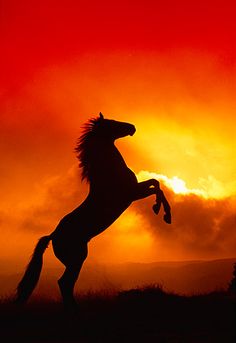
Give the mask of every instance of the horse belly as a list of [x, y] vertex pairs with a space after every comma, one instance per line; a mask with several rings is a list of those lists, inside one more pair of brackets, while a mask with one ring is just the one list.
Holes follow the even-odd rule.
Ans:
[[54, 245], [70, 245], [71, 241], [80, 242], [87, 242], [93, 237], [99, 234], [108, 228], [111, 224], [115, 222], [118, 217], [128, 208], [132, 201], [112, 201], [110, 198], [109, 201], [99, 201], [99, 199], [94, 199], [90, 201], [85, 201], [82, 205], [64, 217], [62, 219], [55, 230], [52, 235], [52, 239], [54, 240]]
[[89, 235], [91, 238], [103, 232], [104, 231], [114, 223], [120, 216], [129, 206], [131, 202], [127, 202], [121, 206], [114, 207], [109, 204], [107, 204], [103, 206], [96, 210], [93, 216], [90, 221], [90, 226], [89, 224], [88, 231]]

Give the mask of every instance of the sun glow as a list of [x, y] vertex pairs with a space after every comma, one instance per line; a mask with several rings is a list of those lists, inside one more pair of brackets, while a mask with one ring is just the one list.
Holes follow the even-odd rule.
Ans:
[[187, 190], [186, 183], [182, 180], [180, 179], [176, 176], [174, 176], [171, 181], [171, 184], [172, 188], [176, 194], [187, 194], [188, 192], [188, 188]]
[[176, 194], [182, 194], [184, 195], [189, 194], [193, 194], [204, 197], [205, 198], [211, 197], [211, 195], [207, 193], [208, 192], [204, 189], [192, 189], [188, 188], [185, 181], [176, 176], [169, 178], [166, 176], [161, 174], [157, 174], [153, 172], [146, 171], [142, 171], [138, 173], [137, 177], [139, 181], [143, 181], [152, 178], [156, 179], [162, 182], [170, 189]]

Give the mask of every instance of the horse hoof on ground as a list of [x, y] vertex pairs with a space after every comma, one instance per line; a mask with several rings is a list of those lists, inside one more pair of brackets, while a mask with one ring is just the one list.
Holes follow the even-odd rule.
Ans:
[[166, 223], [171, 224], [171, 214], [169, 213], [170, 214], [165, 214], [163, 218]]

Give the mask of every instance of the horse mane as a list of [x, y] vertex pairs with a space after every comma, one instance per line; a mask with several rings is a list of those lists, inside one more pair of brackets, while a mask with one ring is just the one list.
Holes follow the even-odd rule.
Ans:
[[77, 144], [75, 148], [76, 156], [78, 158], [79, 162], [79, 166], [82, 170], [81, 177], [82, 180], [87, 180], [89, 183], [90, 179], [90, 173], [91, 157], [92, 151], [91, 151], [93, 139], [95, 136], [97, 125], [102, 121], [101, 117], [95, 117], [97, 118], [92, 118], [85, 123], [82, 127], [82, 133], [77, 142]]

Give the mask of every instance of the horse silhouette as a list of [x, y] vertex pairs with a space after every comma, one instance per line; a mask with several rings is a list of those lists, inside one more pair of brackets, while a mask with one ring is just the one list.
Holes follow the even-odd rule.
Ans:
[[167, 223], [171, 224], [171, 214], [170, 207], [160, 187], [159, 183], [156, 179], [152, 179], [142, 182], [138, 182], [136, 176], [127, 166], [122, 156], [114, 144], [116, 139], [134, 134], [136, 130], [134, 125], [127, 123], [105, 119], [101, 112], [98, 117], [90, 119], [83, 127], [83, 132], [77, 143], [75, 150], [80, 163], [79, 165], [82, 169], [82, 179], [86, 179], [90, 186], [88, 195], [81, 205], [63, 217], [55, 229], [50, 235], [40, 238], [36, 246], [30, 261], [22, 278], [17, 287], [16, 298], [16, 303], [25, 303], [32, 293], [39, 279], [42, 267], [43, 259], [43, 254], [51, 240], [55, 256], [65, 265], [65, 270], [58, 283], [64, 305], [69, 308], [73, 308], [77, 305], [74, 296], [74, 286], [87, 255], [88, 250], [87, 247], [88, 243], [91, 239], [105, 230], [128, 208], [133, 201], [147, 197], [156, 193], [156, 202], [153, 206], [153, 210], [157, 215], [162, 203], [164, 210], [164, 219]]

